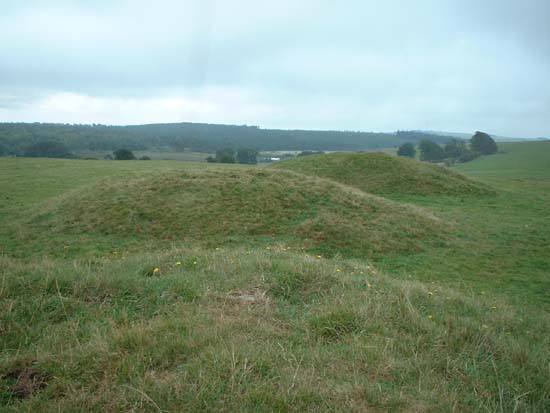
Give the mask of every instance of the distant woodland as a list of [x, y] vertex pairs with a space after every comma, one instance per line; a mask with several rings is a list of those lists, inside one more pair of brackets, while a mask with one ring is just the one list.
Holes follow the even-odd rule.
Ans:
[[399, 146], [406, 142], [417, 142], [427, 138], [440, 144], [450, 141], [453, 137], [414, 131], [399, 131], [395, 133], [381, 133], [365, 132], [263, 129], [256, 126], [243, 126], [196, 123], [178, 123], [129, 126], [85, 125], [38, 123], [0, 123], [0, 155], [24, 156], [28, 150], [43, 142], [54, 142], [62, 144], [71, 152], [94, 151], [111, 151], [120, 148], [135, 150], [167, 149], [177, 151], [214, 152], [222, 148], [249, 148], [259, 151], [294, 150], [328, 151], [333, 150], [363, 150]]

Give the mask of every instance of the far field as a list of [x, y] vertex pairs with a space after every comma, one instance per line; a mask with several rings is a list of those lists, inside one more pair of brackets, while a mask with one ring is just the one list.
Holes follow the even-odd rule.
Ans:
[[550, 412], [550, 142], [499, 143], [499, 153], [448, 169], [376, 153], [326, 154], [259, 166], [213, 164], [168, 160], [124, 161], [0, 158], [0, 411], [95, 411], [99, 412], [140, 411], [321, 411]]
[[[158, 150], [137, 150], [132, 152], [138, 159], [144, 156], [148, 157], [152, 160], [174, 160], [196, 162], [206, 162], [206, 158], [212, 154], [202, 152], [180, 151]], [[78, 153], [78, 156], [82, 158], [94, 158], [101, 161], [106, 155], [112, 155], [112, 151], [83, 151]]]

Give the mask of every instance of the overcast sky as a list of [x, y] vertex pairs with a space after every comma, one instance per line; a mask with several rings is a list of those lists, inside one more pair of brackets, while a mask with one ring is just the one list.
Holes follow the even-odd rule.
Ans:
[[550, 0], [330, 0], [224, 0], [119, 0], [0, 0], [0, 121], [129, 124], [190, 121], [258, 125], [263, 127], [389, 131], [400, 129], [425, 129], [466, 132], [481, 130], [500, 135], [520, 137], [550, 136]]

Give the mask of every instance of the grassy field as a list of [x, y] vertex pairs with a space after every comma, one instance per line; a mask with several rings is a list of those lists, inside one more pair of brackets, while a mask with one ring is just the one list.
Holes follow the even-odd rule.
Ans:
[[[159, 149], [161, 150], [147, 150], [141, 151], [139, 150], [133, 151], [134, 155], [139, 159], [143, 156], [147, 156], [152, 160], [172, 160], [198, 162], [206, 162], [206, 158], [210, 155], [215, 155], [209, 153], [186, 151], [172, 151]], [[107, 155], [112, 155], [112, 152], [106, 151], [88, 151], [84, 152], [79, 152], [78, 156], [82, 158], [93, 158], [101, 160]]]
[[[500, 153], [455, 167], [473, 180], [416, 165], [415, 176], [424, 178], [421, 191], [402, 190], [376, 191], [385, 197], [365, 194], [364, 182], [384, 183], [357, 168], [331, 177], [309, 170], [287, 171], [282, 162], [275, 167], [227, 165], [166, 161], [128, 162], [0, 158], [0, 411], [180, 412], [185, 411], [330, 411], [531, 412], [550, 411], [550, 210], [550, 142], [499, 144]], [[429, 188], [452, 187], [453, 182], [476, 191], [425, 191]], [[400, 175], [400, 165], [391, 164], [390, 173]]]

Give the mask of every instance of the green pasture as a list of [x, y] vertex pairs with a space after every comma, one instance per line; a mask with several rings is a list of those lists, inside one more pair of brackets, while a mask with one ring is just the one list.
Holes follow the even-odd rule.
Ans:
[[[168, 160], [122, 161], [0, 158], [0, 412], [102, 412], [265, 411], [550, 412], [550, 142], [499, 143], [499, 153], [443, 170], [416, 163], [403, 165], [369, 154], [362, 179], [362, 157], [334, 155], [330, 163], [297, 167], [225, 165]], [[399, 175], [410, 183], [400, 187]]]

